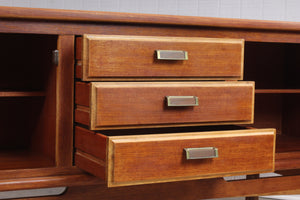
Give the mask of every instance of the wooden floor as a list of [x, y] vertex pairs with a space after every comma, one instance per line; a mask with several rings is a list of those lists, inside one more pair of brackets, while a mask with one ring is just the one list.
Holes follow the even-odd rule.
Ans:
[[[266, 198], [260, 197], [259, 200], [291, 200], [300, 199], [299, 196], [300, 195], [294, 196], [295, 195], [292, 195], [288, 196], [282, 196], [282, 198]], [[236, 198], [226, 198], [212, 199], [208, 199], [211, 200], [245, 200], [245, 197], [238, 197]]]

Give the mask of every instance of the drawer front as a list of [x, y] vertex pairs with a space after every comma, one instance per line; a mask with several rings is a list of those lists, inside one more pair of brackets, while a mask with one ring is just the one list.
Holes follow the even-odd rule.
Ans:
[[[107, 157], [102, 165], [106, 167], [106, 171], [101, 173], [98, 172], [104, 169], [100, 166], [94, 165], [96, 159], [88, 160], [92, 163], [87, 165], [83, 160], [88, 158], [76, 153], [75, 163], [81, 168], [95, 174], [106, 174], [105, 178], [109, 187], [128, 185], [133, 185], [151, 183], [210, 178], [247, 174], [254, 174], [274, 171], [274, 153], [275, 129], [267, 129], [255, 130], [250, 130], [221, 131], [213, 132], [200, 132], [190, 133], [168, 134], [125, 136], [114, 136], [108, 137], [107, 152]], [[89, 149], [98, 147], [90, 147], [85, 146], [82, 150], [89, 152]], [[91, 134], [87, 138], [95, 140], [95, 135]], [[211, 149], [217, 150], [217, 154], [212, 155]], [[98, 154], [91, 150], [92, 158]], [[190, 157], [187, 156], [186, 149], [189, 148]], [[81, 146], [77, 144], [76, 148], [81, 149]], [[103, 148], [99, 147], [98, 148], [100, 152]], [[77, 134], [81, 134], [77, 130]]]
[[[86, 98], [82, 98], [82, 93], [78, 92], [76, 103], [90, 107], [85, 110], [78, 107], [75, 114], [75, 120], [80, 123], [86, 124], [90, 121], [90, 129], [95, 130], [114, 128], [161, 126], [222, 124], [228, 124], [251, 123], [253, 119], [254, 82], [105, 82], [99, 83], [93, 82], [90, 86], [91, 97], [89, 106]], [[77, 83], [77, 91], [81, 91], [88, 87], [81, 83]]]
[[83, 80], [96, 80], [108, 78], [151, 78], [184, 78], [213, 79], [242, 79], [243, 67], [243, 61], [244, 41], [240, 39], [223, 39], [201, 38], [175, 37], [134, 36], [88, 35], [84, 35], [83, 40], [83, 48], [82, 53], [83, 69], [79, 70], [82, 75]]

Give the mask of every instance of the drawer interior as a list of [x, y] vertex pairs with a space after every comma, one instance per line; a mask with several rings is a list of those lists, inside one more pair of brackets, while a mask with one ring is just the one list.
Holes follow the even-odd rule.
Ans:
[[2, 61], [0, 84], [0, 169], [14, 169], [44, 167], [55, 166], [55, 154], [56, 108], [55, 104], [56, 100], [56, 69], [51, 62], [51, 54], [52, 50], [56, 49], [57, 40], [57, 36], [43, 35], [19, 34], [0, 34], [0, 42], [2, 46], [0, 50], [1, 63]]
[[300, 44], [275, 43], [245, 42], [245, 74], [244, 79], [250, 81], [255, 81], [256, 86], [255, 95], [255, 100], [254, 123], [251, 127], [260, 128], [276, 128], [277, 132], [276, 156], [277, 160], [276, 169], [279, 170], [299, 168], [300, 164], [300, 109], [299, 101], [300, 99], [300, 80], [298, 76], [300, 71], [299, 65], [300, 61], [299, 55], [300, 51]]

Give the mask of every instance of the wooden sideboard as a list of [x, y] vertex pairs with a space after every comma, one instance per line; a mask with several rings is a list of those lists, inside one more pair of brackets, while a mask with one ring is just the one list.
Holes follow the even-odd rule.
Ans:
[[[0, 83], [0, 191], [13, 191], [43, 188], [68, 187], [63, 195], [39, 198], [44, 199], [141, 199], [145, 200], [178, 199], [190, 200], [241, 196], [250, 197], [274, 194], [295, 194], [300, 192], [300, 105], [300, 81], [298, 77], [300, 61], [300, 23], [157, 15], [22, 8], [0, 7], [0, 39], [2, 47], [0, 53], [2, 63]], [[243, 180], [225, 181], [224, 176], [248, 175]], [[280, 177], [259, 178], [259, 173], [276, 172]]]

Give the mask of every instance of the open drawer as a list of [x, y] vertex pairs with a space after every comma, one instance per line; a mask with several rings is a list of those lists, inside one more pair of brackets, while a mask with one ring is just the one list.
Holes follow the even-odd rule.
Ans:
[[91, 130], [95, 130], [129, 128], [160, 127], [183, 126], [221, 124], [247, 124], [252, 123], [253, 119], [254, 89], [254, 82], [230, 82], [221, 81], [217, 82], [93, 82], [89, 83], [77, 82], [75, 101], [76, 105], [75, 116], [75, 121], [81, 124], [87, 125]]
[[77, 126], [75, 129], [75, 146], [76, 148], [75, 161], [76, 166], [101, 178], [107, 182], [108, 187], [143, 184], [209, 178], [237, 175], [246, 174], [254, 174], [274, 171], [274, 159], [275, 129], [251, 129], [216, 131], [201, 131], [197, 128], [190, 132], [182, 132], [181, 128], [173, 129], [176, 133], [153, 133], [152, 129], [144, 129], [144, 133], [132, 130], [128, 130], [125, 134], [121, 131], [102, 131], [98, 133]]
[[150, 79], [198, 79], [221, 80], [228, 79], [241, 80], [243, 75], [244, 39], [228, 39], [192, 37], [174, 37], [152, 36], [105, 35], [85, 35], [77, 39], [77, 63], [76, 76], [85, 81], [96, 81], [108, 79], [143, 79], [141, 80]]

